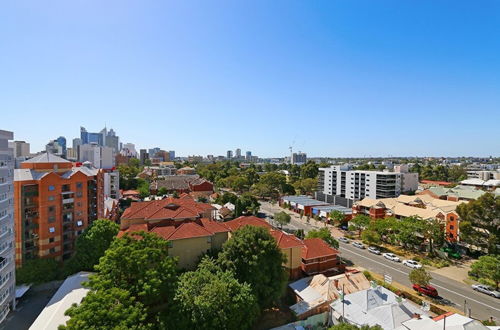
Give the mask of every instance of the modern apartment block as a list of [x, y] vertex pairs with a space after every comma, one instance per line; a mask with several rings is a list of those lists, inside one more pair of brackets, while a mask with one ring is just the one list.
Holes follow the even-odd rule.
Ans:
[[13, 182], [14, 162], [13, 151], [8, 146], [8, 142], [13, 139], [13, 133], [8, 131], [0, 130], [0, 324], [4, 321], [9, 311], [15, 307], [15, 270], [14, 247], [14, 204], [13, 197], [14, 189]]
[[92, 167], [88, 164], [77, 166], [70, 162], [52, 154], [44, 153], [22, 163], [21, 168], [14, 171], [14, 207], [16, 252], [15, 257], [16, 265], [20, 266], [25, 260], [40, 257], [62, 260], [69, 258], [73, 254], [75, 240], [92, 221], [103, 216], [104, 196], [104, 171]]
[[375, 171], [353, 170], [351, 165], [344, 165], [340, 166], [332, 166], [328, 168], [319, 168], [318, 190], [328, 196], [339, 196], [348, 200], [353, 201], [359, 200], [367, 197], [375, 199], [382, 198], [396, 197], [400, 195], [402, 191], [402, 173]]
[[9, 148], [13, 149], [14, 155], [15, 158], [20, 157], [28, 157], [30, 154], [30, 144], [24, 141], [11, 141], [13, 142], [9, 142]]
[[299, 151], [298, 153], [292, 153], [291, 158], [291, 164], [302, 165], [300, 164], [305, 164], [307, 161], [307, 154]]
[[78, 158], [80, 162], [90, 162], [94, 167], [106, 169], [112, 169], [115, 165], [115, 161], [114, 152], [112, 148], [104, 146], [100, 146], [94, 143], [90, 144], [84, 144], [79, 147], [79, 153]]

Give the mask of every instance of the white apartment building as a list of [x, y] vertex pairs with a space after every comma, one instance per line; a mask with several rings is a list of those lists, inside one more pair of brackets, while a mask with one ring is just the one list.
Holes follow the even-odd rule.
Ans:
[[[318, 190], [323, 194], [329, 196], [339, 196], [348, 200], [353, 201], [360, 200], [366, 197], [376, 199], [381, 198], [398, 197], [404, 190], [402, 189], [416, 190], [418, 186], [418, 174], [415, 178], [415, 173], [378, 171], [353, 170], [351, 165], [337, 165], [326, 168], [319, 168]], [[409, 174], [407, 178], [405, 176]]]
[[105, 172], [103, 178], [104, 176], [104, 194], [105, 198], [109, 197], [110, 198], [118, 200], [121, 196], [120, 197], [119, 180], [119, 172], [117, 171], [114, 171], [110, 172]]
[[13, 149], [14, 156], [15, 158], [20, 157], [28, 157], [30, 154], [30, 144], [24, 141], [11, 141], [13, 142], [8, 142], [9, 148]]
[[8, 131], [0, 130], [0, 324], [4, 321], [10, 310], [15, 308], [15, 269], [14, 228], [14, 203], [13, 198], [14, 190], [13, 181], [14, 163], [13, 150], [8, 147], [8, 142], [13, 139], [13, 133]]
[[79, 147], [79, 153], [78, 158], [80, 162], [84, 162], [89, 161], [95, 168], [109, 169], [114, 168], [115, 164], [114, 152], [112, 148], [98, 145], [94, 143], [90, 144], [84, 144]]
[[291, 164], [302, 165], [300, 164], [305, 164], [307, 161], [307, 154], [299, 151], [298, 153], [292, 153], [291, 158]]

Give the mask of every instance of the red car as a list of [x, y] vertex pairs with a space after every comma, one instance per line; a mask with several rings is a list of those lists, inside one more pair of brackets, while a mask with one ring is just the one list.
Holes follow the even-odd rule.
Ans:
[[438, 293], [437, 291], [434, 287], [430, 286], [422, 286], [418, 284], [413, 284], [413, 288], [414, 290], [431, 297], [438, 297]]

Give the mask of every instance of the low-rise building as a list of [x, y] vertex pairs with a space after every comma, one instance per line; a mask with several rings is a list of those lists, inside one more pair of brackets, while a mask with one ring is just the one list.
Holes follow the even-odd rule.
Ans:
[[157, 193], [162, 188], [166, 188], [167, 192], [170, 193], [176, 192], [179, 193], [204, 192], [206, 196], [210, 196], [213, 192], [213, 183], [203, 178], [201, 178], [197, 175], [174, 175], [172, 176], [166, 176], [157, 179], [151, 182], [150, 189], [152, 193]]
[[398, 296], [389, 290], [381, 286], [377, 286], [345, 295], [340, 297], [330, 304], [331, 311], [330, 315], [332, 324], [348, 323], [360, 327], [364, 325], [373, 326], [379, 325], [385, 330], [400, 329], [403, 323], [416, 317], [427, 316], [427, 313], [418, 306], [407, 300]]
[[331, 205], [329, 203], [317, 200], [305, 195], [300, 195], [298, 196], [283, 196], [280, 200], [280, 206], [283, 206], [285, 204], [289, 205], [292, 211], [303, 214], [305, 216], [312, 216], [312, 207], [325, 206]]
[[402, 218], [414, 216], [420, 217], [423, 219], [437, 219], [442, 222], [445, 227], [445, 237], [450, 242], [456, 242], [459, 238], [459, 216], [456, 210], [457, 206], [465, 201], [451, 201], [438, 199], [425, 194], [416, 196], [401, 195], [396, 198], [392, 198], [376, 199], [366, 198], [355, 203], [353, 207], [353, 216], [360, 214], [364, 214], [369, 216], [373, 219], [378, 219], [388, 217]]

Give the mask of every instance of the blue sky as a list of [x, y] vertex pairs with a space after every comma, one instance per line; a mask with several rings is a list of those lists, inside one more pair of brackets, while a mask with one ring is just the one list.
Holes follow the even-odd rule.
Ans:
[[123, 142], [134, 142], [138, 148], [158, 146], [176, 150], [178, 155], [199, 154], [224, 154], [227, 149], [240, 148], [261, 156], [285, 156], [290, 144], [312, 156], [376, 156], [399, 155], [415, 156], [500, 155], [500, 2], [495, 0], [473, 1], [337, 1], [204, 1], [3, 1], [0, 8], [0, 128], [15, 131], [15, 138], [29, 141], [36, 152], [50, 140], [64, 134], [69, 139], [79, 136], [79, 127], [84, 126], [90, 131], [98, 131], [106, 124], [116, 130]]

